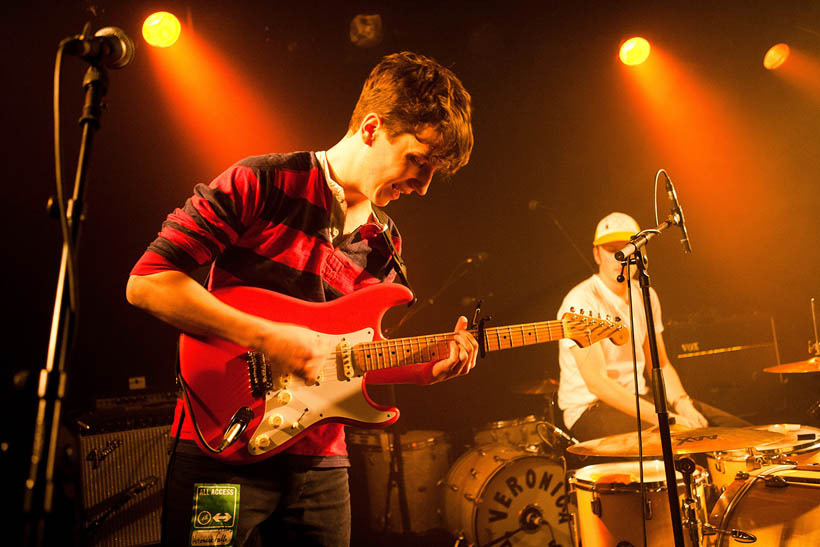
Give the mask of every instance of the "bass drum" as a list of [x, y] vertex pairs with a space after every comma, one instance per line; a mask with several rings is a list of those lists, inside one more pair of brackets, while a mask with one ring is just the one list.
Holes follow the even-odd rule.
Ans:
[[444, 482], [444, 520], [446, 528], [458, 538], [463, 538], [470, 545], [480, 546], [489, 544], [522, 547], [551, 545], [568, 547], [572, 545], [567, 507], [569, 502], [564, 465], [557, 460], [507, 445], [501, 444], [477, 447], [462, 455], [451, 468]]
[[[710, 516], [710, 524], [720, 530], [734, 531], [755, 536], [755, 545], [800, 547], [820, 545], [820, 469], [816, 466], [783, 465], [765, 469], [746, 479], [737, 479], [728, 487], [715, 506]], [[729, 534], [718, 533], [704, 538], [704, 546], [715, 547], [737, 545]]]

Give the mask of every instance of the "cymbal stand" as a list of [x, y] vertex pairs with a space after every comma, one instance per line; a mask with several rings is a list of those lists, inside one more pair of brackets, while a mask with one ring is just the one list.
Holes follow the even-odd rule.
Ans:
[[812, 297], [810, 301], [813, 326], [814, 338], [814, 344], [809, 340], [809, 353], [813, 353], [815, 357], [820, 357], [820, 342], [818, 339], [817, 323], [816, 319], [815, 306], [815, 299]]
[[[695, 509], [696, 505], [693, 492], [692, 483], [692, 475], [696, 468], [695, 462], [691, 459], [687, 457], [681, 457], [675, 462], [675, 467], [683, 476], [685, 488], [685, 499], [683, 500], [682, 511], [684, 515], [682, 526], [688, 529], [692, 545], [696, 546], [700, 545], [699, 540], [699, 527], [698, 516]], [[675, 483], [675, 490], [677, 490], [677, 483]]]

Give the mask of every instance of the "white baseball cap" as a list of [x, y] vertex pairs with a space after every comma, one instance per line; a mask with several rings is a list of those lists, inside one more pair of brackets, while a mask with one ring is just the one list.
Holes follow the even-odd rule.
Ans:
[[629, 241], [631, 237], [640, 231], [638, 223], [630, 216], [624, 213], [616, 212], [612, 212], [601, 220], [596, 227], [593, 245], [596, 246], [616, 241]]

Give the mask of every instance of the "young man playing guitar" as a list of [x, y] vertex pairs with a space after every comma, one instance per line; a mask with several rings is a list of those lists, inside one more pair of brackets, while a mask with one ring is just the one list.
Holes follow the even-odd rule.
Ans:
[[[262, 400], [273, 387], [267, 376], [290, 378], [307, 386], [325, 382], [324, 367], [335, 343], [285, 316], [276, 321], [252, 313], [254, 298], [244, 310], [219, 297], [218, 289], [253, 286], [310, 303], [325, 303], [394, 278], [393, 253], [382, 232], [387, 231], [396, 249], [401, 248], [401, 236], [392, 221], [378, 209], [405, 194], [425, 195], [435, 173], [451, 175], [468, 162], [473, 144], [470, 97], [455, 74], [427, 57], [405, 52], [386, 56], [369, 74], [343, 139], [327, 151], [264, 155], [239, 161], [207, 185], [198, 185], [184, 207], [169, 214], [160, 233], [132, 270], [127, 289], [127, 300], [195, 338], [223, 340], [227, 345], [249, 349], [265, 366], [259, 386]], [[199, 426], [211, 420], [201, 393], [193, 389], [184, 408], [178, 405], [173, 432], [181, 431], [173, 471], [168, 482], [163, 541], [166, 545], [348, 545], [350, 516], [346, 451], [343, 424], [327, 420], [304, 429], [297, 418], [248, 410], [218, 422], [226, 428], [219, 448], [201, 449], [214, 439], [200, 439], [190, 418], [192, 407]], [[368, 373], [368, 382], [437, 382], [468, 373], [477, 360], [477, 343], [461, 316], [442, 350], [428, 354], [429, 362]], [[252, 428], [265, 426], [272, 431], [299, 430], [274, 456], [239, 461], [251, 448], [264, 455], [269, 436], [248, 437]], [[187, 274], [196, 268], [211, 265], [207, 290]], [[182, 367], [184, 387], [196, 374], [195, 363], [191, 375]], [[213, 391], [231, 390], [214, 379]], [[281, 308], [293, 307], [291, 300], [282, 300]], [[233, 454], [222, 462], [215, 454]], [[280, 403], [288, 390], [280, 390]]]

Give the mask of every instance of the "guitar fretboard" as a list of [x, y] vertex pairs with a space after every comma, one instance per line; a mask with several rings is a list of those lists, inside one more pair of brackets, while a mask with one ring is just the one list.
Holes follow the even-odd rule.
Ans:
[[[454, 339], [453, 333], [366, 342], [358, 344], [352, 350], [354, 361], [360, 370], [365, 371], [379, 370], [399, 366], [428, 362], [445, 358], [450, 354], [449, 342]], [[489, 328], [484, 328], [484, 351], [494, 351], [554, 341], [566, 337], [564, 320], [547, 321]], [[469, 331], [477, 338], [477, 330]]]

